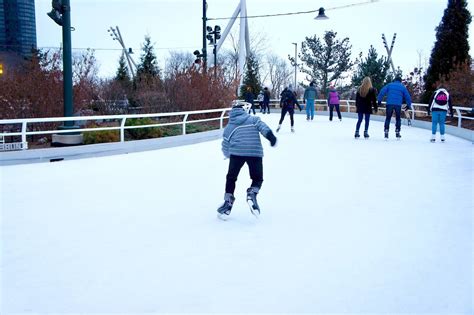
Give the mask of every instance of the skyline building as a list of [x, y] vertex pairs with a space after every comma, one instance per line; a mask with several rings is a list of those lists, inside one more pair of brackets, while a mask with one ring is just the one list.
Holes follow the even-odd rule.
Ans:
[[32, 50], [37, 48], [36, 29], [35, 6], [34, 0], [0, 0], [0, 62], [3, 68], [13, 67], [19, 62], [25, 58], [29, 58], [32, 54]]

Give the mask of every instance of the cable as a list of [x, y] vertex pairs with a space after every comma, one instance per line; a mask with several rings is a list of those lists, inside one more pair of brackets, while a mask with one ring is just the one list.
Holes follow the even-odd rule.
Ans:
[[[226, 20], [237, 19], [241, 19], [248, 18], [246, 19], [255, 18], [267, 17], [286, 16], [304, 14], [315, 13], [319, 11], [319, 9], [314, 10], [293, 12], [292, 12], [273, 14], [257, 15], [249, 16], [237, 17], [233, 17], [211, 18], [207, 18], [207, 20]], [[380, 0], [370, 0], [364, 2], [351, 4], [347, 5], [333, 7], [326, 9], [326, 11], [338, 9], [351, 7], [366, 4], [377, 2]]]

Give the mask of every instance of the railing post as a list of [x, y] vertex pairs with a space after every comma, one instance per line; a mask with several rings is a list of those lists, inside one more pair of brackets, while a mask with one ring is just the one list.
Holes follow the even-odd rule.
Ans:
[[220, 119], [220, 129], [223, 129], [223, 118], [225, 114], [226, 110], [227, 109], [224, 109], [221, 114]]
[[184, 116], [183, 121], [183, 129], [182, 134], [185, 135], [186, 133], [186, 122], [189, 114], [187, 112]]
[[26, 146], [27, 141], [26, 136], [27, 126], [27, 122], [25, 121], [23, 122], [22, 123], [22, 133], [21, 137], [22, 141], [22, 145], [21, 145], [23, 150], [26, 150], [27, 148], [27, 144]]
[[462, 115], [459, 108], [455, 108], [456, 112], [458, 116], [458, 127], [461, 127]]
[[127, 117], [123, 117], [121, 121], [120, 136], [120, 142], [124, 142], [125, 135], [124, 134], [124, 129]]

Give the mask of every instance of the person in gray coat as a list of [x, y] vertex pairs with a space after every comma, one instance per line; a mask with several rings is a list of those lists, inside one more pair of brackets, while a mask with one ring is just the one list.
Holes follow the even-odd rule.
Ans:
[[263, 148], [261, 143], [260, 134], [261, 134], [270, 141], [271, 146], [276, 146], [277, 140], [270, 128], [258, 117], [249, 114], [250, 104], [246, 103], [236, 102], [229, 114], [229, 123], [224, 129], [222, 145], [222, 151], [225, 157], [229, 159], [229, 166], [226, 178], [224, 201], [223, 205], [217, 209], [219, 218], [224, 220], [230, 215], [233, 204], [235, 200], [234, 193], [237, 179], [240, 171], [244, 164], [247, 163], [252, 181], [251, 185], [247, 190], [247, 203], [249, 204], [251, 212], [257, 217], [260, 213], [260, 209], [256, 200], [256, 196], [259, 192], [263, 182]]

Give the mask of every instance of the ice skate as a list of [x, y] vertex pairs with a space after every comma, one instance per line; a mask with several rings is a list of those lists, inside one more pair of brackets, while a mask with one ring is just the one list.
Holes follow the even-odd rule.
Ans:
[[440, 138], [442, 143], [443, 142], [444, 144], [445, 140], [445, 135], [441, 135]]
[[356, 131], [354, 137], [356, 138], [354, 139], [359, 139], [360, 137], [359, 131]]
[[224, 197], [224, 201], [223, 205], [219, 207], [217, 211], [218, 213], [218, 215], [217, 215], [219, 219], [226, 220], [230, 214], [231, 212], [232, 207], [235, 200], [235, 198], [232, 194], [228, 193], [226, 193]]
[[434, 135], [432, 135], [430, 139], [430, 142], [434, 143], [436, 140], [436, 136]]
[[400, 140], [401, 139], [401, 135], [399, 130], [396, 130], [396, 136], [397, 140]]
[[291, 132], [294, 133], [295, 131], [294, 127], [291, 127]]
[[368, 131], [364, 131], [364, 137], [365, 139], [369, 139], [369, 136]]
[[255, 216], [258, 217], [260, 214], [260, 210], [259, 206], [257, 202], [256, 195], [258, 194], [259, 188], [255, 187], [251, 187], [247, 189], [247, 202], [250, 208], [251, 213]]
[[276, 132], [280, 132], [279, 131], [281, 128], [281, 124], [279, 124], [276, 130]]
[[385, 130], [384, 133], [384, 139], [387, 140], [388, 140], [388, 135], [389, 131], [387, 130]]

